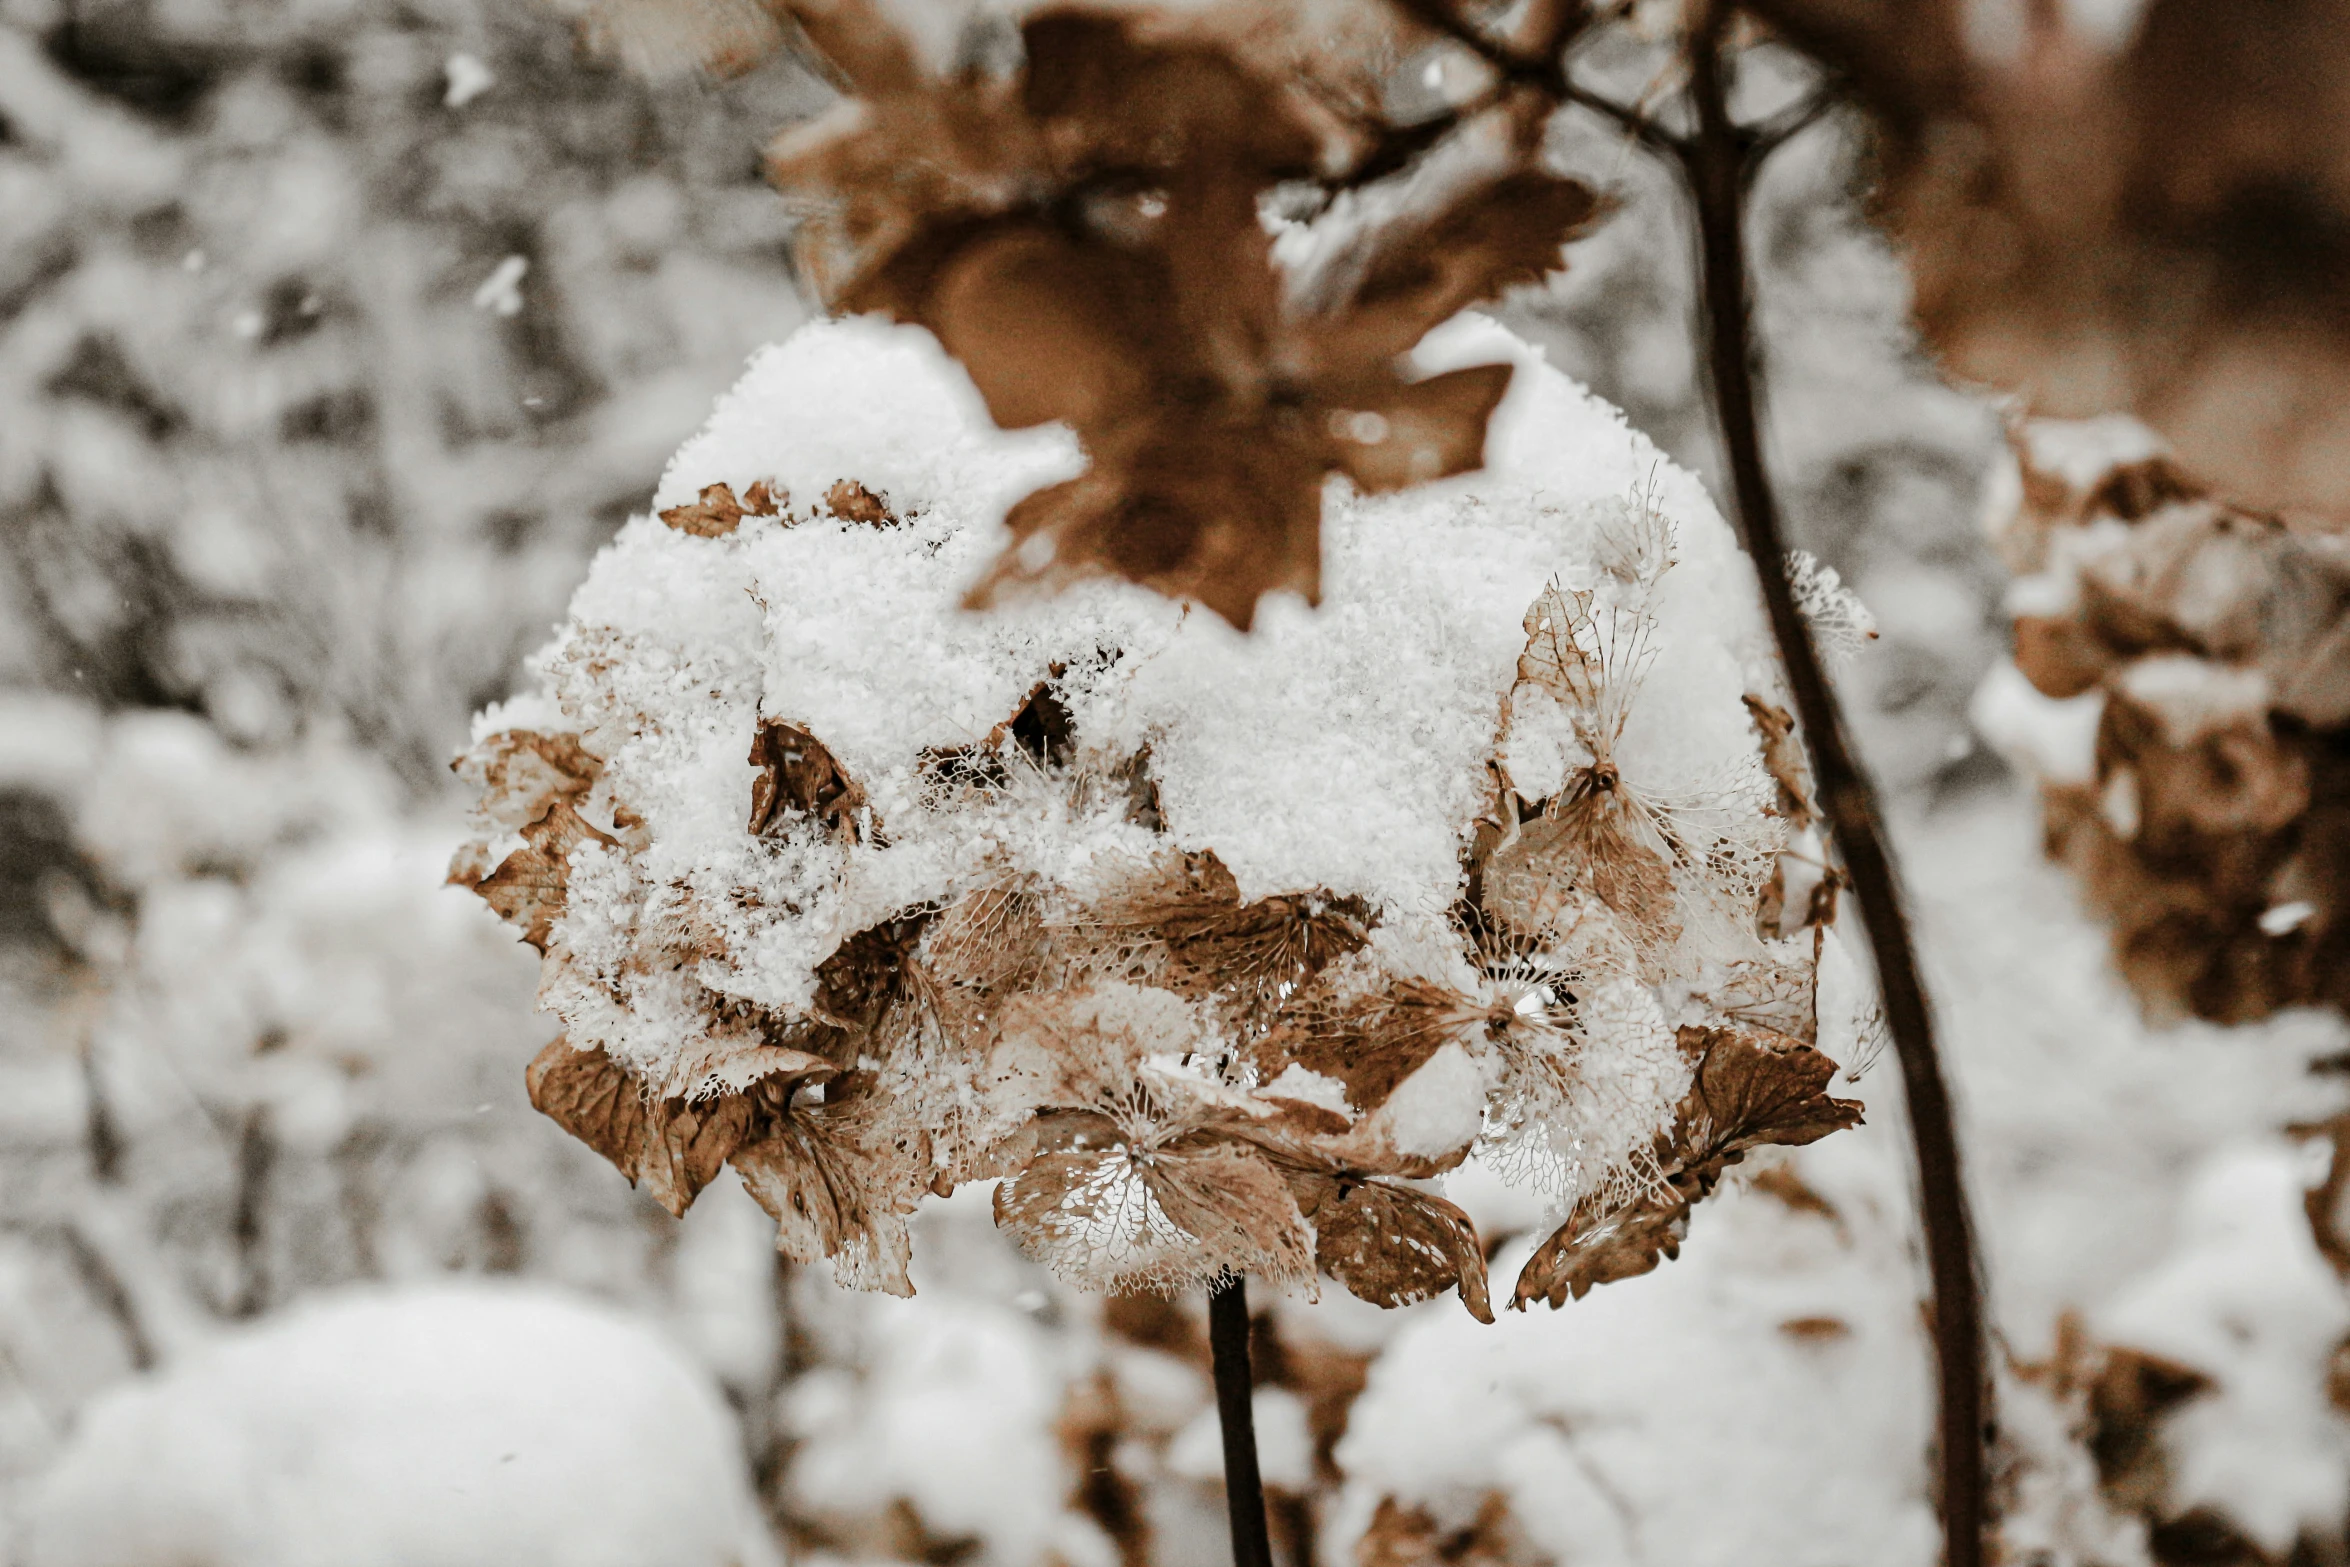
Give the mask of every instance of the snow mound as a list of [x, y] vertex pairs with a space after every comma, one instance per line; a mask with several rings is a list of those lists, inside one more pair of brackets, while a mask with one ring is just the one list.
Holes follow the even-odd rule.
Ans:
[[96, 1400], [28, 1508], [28, 1567], [472, 1567], [769, 1567], [780, 1560], [765, 1535], [744, 1477], [733, 1420], [705, 1378], [658, 1334], [618, 1313], [560, 1293], [472, 1284], [326, 1297], [212, 1344], [181, 1363]]

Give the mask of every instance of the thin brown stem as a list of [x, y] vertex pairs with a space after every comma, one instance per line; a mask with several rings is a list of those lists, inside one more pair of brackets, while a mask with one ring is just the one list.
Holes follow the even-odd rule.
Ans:
[[1989, 1417], [1980, 1291], [1951, 1100], [1939, 1060], [1932, 1018], [1873, 787], [1856, 759], [1838, 702], [1798, 607], [1785, 568], [1787, 552], [1762, 452], [1753, 360], [1756, 351], [1743, 234], [1743, 204], [1755, 157], [1768, 148], [1730, 120], [1721, 49], [1722, 11], [1692, 20], [1689, 86], [1697, 127], [1681, 159], [1696, 210], [1709, 382], [1729, 466], [1736, 522], [1756, 569], [1812, 764], [1820, 807], [1839, 850], [1874, 953], [1887, 1025], [1900, 1062], [1918, 1171], [1921, 1214], [1932, 1285], [1933, 1323], [1940, 1383], [1940, 1485], [1947, 1567], [1982, 1567], [1986, 1509], [1984, 1447]]
[[1272, 1567], [1268, 1525], [1253, 1424], [1253, 1394], [1249, 1345], [1250, 1323], [1243, 1276], [1229, 1272], [1219, 1275], [1209, 1290], [1210, 1343], [1223, 1446], [1226, 1495], [1235, 1567]]

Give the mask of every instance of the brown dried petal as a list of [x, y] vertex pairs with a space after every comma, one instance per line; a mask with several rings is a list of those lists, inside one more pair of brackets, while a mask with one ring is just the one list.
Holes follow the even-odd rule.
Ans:
[[695, 502], [662, 510], [660, 520], [671, 528], [701, 538], [716, 538], [734, 534], [744, 516], [777, 516], [782, 508], [765, 480], [754, 482], [738, 500], [730, 486], [722, 482], [704, 486]]
[[1677, 1110], [1674, 1127], [1655, 1147], [1664, 1183], [1625, 1202], [1612, 1203], [1602, 1194], [1587, 1196], [1532, 1256], [1522, 1271], [1511, 1302], [1518, 1310], [1540, 1298], [1556, 1307], [1604, 1283], [1643, 1274], [1678, 1253], [1693, 1205], [1711, 1192], [1727, 1166], [1763, 1145], [1801, 1146], [1861, 1121], [1861, 1105], [1825, 1094], [1836, 1064], [1808, 1044], [1766, 1030], [1683, 1027], [1679, 1033], [1680, 1049], [1696, 1061], [1691, 1087]]
[[1164, 289], [1147, 260], [1112, 245], [1085, 242], [1039, 224], [1003, 224], [964, 244], [919, 306], [916, 318], [933, 329], [948, 352], [964, 363], [997, 425], [1012, 430], [1060, 420], [1096, 440], [1107, 425], [1144, 402], [1151, 365], [1136, 330], [1135, 312], [1152, 308], [1154, 292]]
[[878, 527], [894, 526], [899, 520], [890, 509], [885, 500], [854, 479], [838, 480], [827, 492], [825, 502], [827, 511], [837, 519], [859, 525]]
[[1765, 768], [1778, 786], [1776, 809], [1781, 816], [1797, 827], [1808, 825], [1816, 814], [1810, 795], [1808, 772], [1793, 716], [1783, 708], [1751, 692], [1742, 697], [1760, 741]]
[[522, 829], [524, 847], [513, 852], [488, 876], [478, 882], [474, 890], [506, 921], [521, 928], [524, 940], [545, 953], [553, 925], [566, 908], [570, 854], [583, 842], [611, 846], [616, 841], [580, 817], [567, 798], [552, 802], [542, 817]]
[[1587, 1198], [1528, 1259], [1515, 1285], [1512, 1306], [1521, 1310], [1534, 1300], [1545, 1300], [1556, 1309], [1570, 1299], [1579, 1299], [1599, 1285], [1645, 1274], [1664, 1260], [1676, 1258], [1687, 1231], [1691, 1203], [1676, 1190], [1669, 1190], [1604, 1211], [1596, 1199]]
[[533, 1105], [611, 1162], [634, 1184], [640, 1184], [673, 1215], [681, 1216], [740, 1143], [751, 1123], [751, 1106], [738, 1096], [700, 1104], [650, 1098], [640, 1080], [599, 1049], [581, 1051], [559, 1038], [543, 1049], [527, 1069], [526, 1084]]
[[1277, 87], [1207, 38], [1186, 38], [1170, 31], [1151, 37], [1135, 18], [1071, 7], [1033, 15], [1024, 26], [1023, 105], [1079, 171], [1092, 167], [1140, 168], [1200, 165], [1248, 173], [1257, 185], [1311, 172], [1316, 144]]
[[1311, 1272], [1311, 1238], [1286, 1181], [1260, 1154], [1210, 1134], [1197, 1134], [1165, 1144], [1133, 1144], [1106, 1116], [1057, 1114], [1038, 1118], [1044, 1146], [1020, 1172], [997, 1188], [996, 1222], [1012, 1232], [1026, 1252], [1078, 1286], [1109, 1291], [1163, 1291], [1208, 1278], [1227, 1268], [1279, 1284]]
[[785, 830], [794, 816], [813, 815], [835, 836], [850, 842], [863, 838], [866, 795], [827, 748], [807, 730], [780, 720], [763, 721], [753, 740], [749, 764], [761, 770], [753, 783], [747, 830], [757, 837]]
[[869, 96], [914, 92], [925, 78], [909, 42], [877, 0], [780, 0], [779, 8], [787, 13], [826, 62], [835, 67], [855, 91]]
[[1720, 1159], [1766, 1145], [1800, 1146], [1861, 1122], [1863, 1108], [1858, 1102], [1833, 1098], [1825, 1090], [1838, 1069], [1832, 1060], [1807, 1043], [1766, 1030], [1683, 1027], [1679, 1035], [1681, 1050], [1700, 1059], [1691, 1088], [1678, 1110], [1674, 1140], [1684, 1168]]
[[1478, 1021], [1474, 1003], [1446, 987], [1406, 978], [1385, 989], [1339, 1002], [1310, 994], [1284, 1010], [1273, 1029], [1254, 1047], [1262, 1078], [1270, 1082], [1292, 1064], [1341, 1083], [1349, 1106], [1360, 1115], [1378, 1110], [1396, 1089], [1441, 1049], [1473, 1029]]
[[1360, 1298], [1387, 1309], [1418, 1303], [1457, 1287], [1465, 1308], [1481, 1322], [1492, 1323], [1483, 1251], [1472, 1222], [1461, 1209], [1440, 1197], [1386, 1181], [1302, 1172], [1290, 1178], [1301, 1210], [1315, 1228], [1317, 1266]]
[[1428, 331], [1472, 305], [1496, 300], [1511, 287], [1534, 283], [1563, 266], [1562, 246], [1587, 231], [1606, 211], [1606, 202], [1582, 182], [1536, 170], [1516, 170], [1465, 188], [1425, 222], [1397, 225], [1379, 236], [1379, 249], [1331, 322], [1329, 348], [1359, 362], [1393, 357], [1410, 350]]
[[783, 1112], [767, 1118], [762, 1135], [733, 1151], [732, 1160], [747, 1189], [778, 1223], [777, 1250], [798, 1263], [831, 1260], [840, 1283], [851, 1288], [874, 1288], [903, 1297], [915, 1293], [907, 1272], [911, 1254], [911, 1234], [907, 1221], [928, 1185], [928, 1152], [882, 1133], [866, 1106], [788, 1103]]
[[489, 737], [452, 762], [452, 770], [481, 790], [475, 808], [498, 827], [517, 831], [540, 819], [557, 800], [574, 800], [586, 793], [601, 772], [601, 761], [583, 749], [577, 735], [510, 730]]
[[1549, 937], [1575, 909], [1577, 889], [1586, 889], [1613, 912], [1648, 952], [1668, 947], [1679, 933], [1670, 865], [1627, 816], [1629, 807], [1617, 794], [1589, 793], [1562, 803], [1558, 812], [1521, 825], [1515, 840], [1499, 846], [1486, 861], [1482, 887], [1483, 907], [1497, 920], [1525, 937]]
[[1253, 1016], [1294, 993], [1336, 959], [1362, 949], [1377, 921], [1374, 911], [1360, 898], [1308, 892], [1279, 894], [1242, 905], [1235, 879], [1212, 851], [1166, 858], [1153, 878], [1095, 911], [1095, 918], [1114, 944], [1124, 945], [1161, 970], [1156, 977], [1170, 989], [1193, 998], [1221, 998]]
[[1320, 487], [1324, 464], [1319, 441], [1247, 424], [1220, 428], [1195, 421], [1182, 430], [1147, 430], [1133, 448], [1094, 452], [1094, 466], [1080, 477], [1033, 493], [1012, 507], [1005, 520], [1016, 540], [966, 598], [968, 607], [989, 608], [1017, 588], [1053, 590], [1082, 578], [1107, 575], [1135, 581], [1168, 597], [1194, 599], [1246, 631], [1262, 594], [1286, 590], [1319, 602]]
[[1325, 416], [1335, 465], [1367, 493], [1381, 493], [1481, 468], [1488, 420], [1510, 385], [1514, 369], [1507, 364], [1469, 367], [1417, 382], [1331, 395], [1356, 406], [1334, 407]]

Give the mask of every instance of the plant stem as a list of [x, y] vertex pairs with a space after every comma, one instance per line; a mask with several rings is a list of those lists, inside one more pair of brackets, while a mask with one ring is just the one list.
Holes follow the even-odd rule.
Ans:
[[1855, 758], [1839, 705], [1794, 598], [1786, 570], [1787, 554], [1761, 448], [1753, 364], [1756, 351], [1742, 228], [1744, 198], [1763, 145], [1729, 118], [1721, 49], [1725, 10], [1717, 6], [1690, 20], [1690, 92], [1698, 129], [1679, 151], [1696, 212], [1701, 262], [1701, 294], [1712, 397], [1728, 460], [1736, 521], [1757, 573], [1812, 764], [1818, 801], [1842, 858], [1875, 958], [1887, 1026], [1899, 1059], [1918, 1170], [1921, 1215], [1932, 1285], [1932, 1319], [1940, 1382], [1940, 1484], [1947, 1567], [1982, 1567], [1986, 1503], [1984, 1449], [1989, 1417], [1979, 1283], [1950, 1098], [1937, 1053], [1932, 1019], [1873, 788]]
[[1209, 1290], [1209, 1325], [1214, 1377], [1222, 1435], [1225, 1482], [1234, 1567], [1272, 1567], [1267, 1520], [1254, 1432], [1249, 1342], [1250, 1324], [1243, 1275], [1226, 1271], [1215, 1280]]

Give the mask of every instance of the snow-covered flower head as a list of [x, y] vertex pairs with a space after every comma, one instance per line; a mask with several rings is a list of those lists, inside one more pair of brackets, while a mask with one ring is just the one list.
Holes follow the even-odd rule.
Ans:
[[[1389, 496], [1326, 495], [1324, 603], [1267, 599], [1252, 636], [1126, 584], [1087, 579], [1054, 599], [978, 616], [959, 606], [1000, 543], [1004, 505], [1076, 461], [1066, 432], [999, 433], [927, 333], [857, 321], [815, 324], [761, 357], [596, 566], [540, 666], [546, 693], [485, 716], [467, 766], [484, 788], [482, 835], [455, 867], [545, 952], [542, 998], [567, 1030], [533, 1068], [534, 1100], [678, 1210], [729, 1161], [779, 1220], [783, 1249], [853, 1282], [907, 1292], [907, 1215], [926, 1192], [993, 1178], [999, 1222], [1066, 1278], [1091, 1288], [1175, 1288], [1231, 1270], [1308, 1283], [1318, 1271], [1391, 1306], [1453, 1289], [1486, 1315], [1482, 1251], [1469, 1221], [1429, 1184], [1479, 1148], [1568, 1210], [1552, 1250], [1662, 1233], [1743, 1146], [1815, 1136], [1846, 1120], [1799, 1009], [1766, 1028], [1707, 1000], [1740, 962], [1810, 984], [1813, 933], [1764, 932], [1756, 910], [1785, 833], [1746, 698], [1774, 689], [1748, 569], [1696, 482], [1506, 332], [1469, 319], [1423, 344], [1418, 372], [1506, 360], [1516, 368], [1479, 473]], [[1791, 1094], [1693, 1120], [1730, 1039], [1746, 1074]]]

